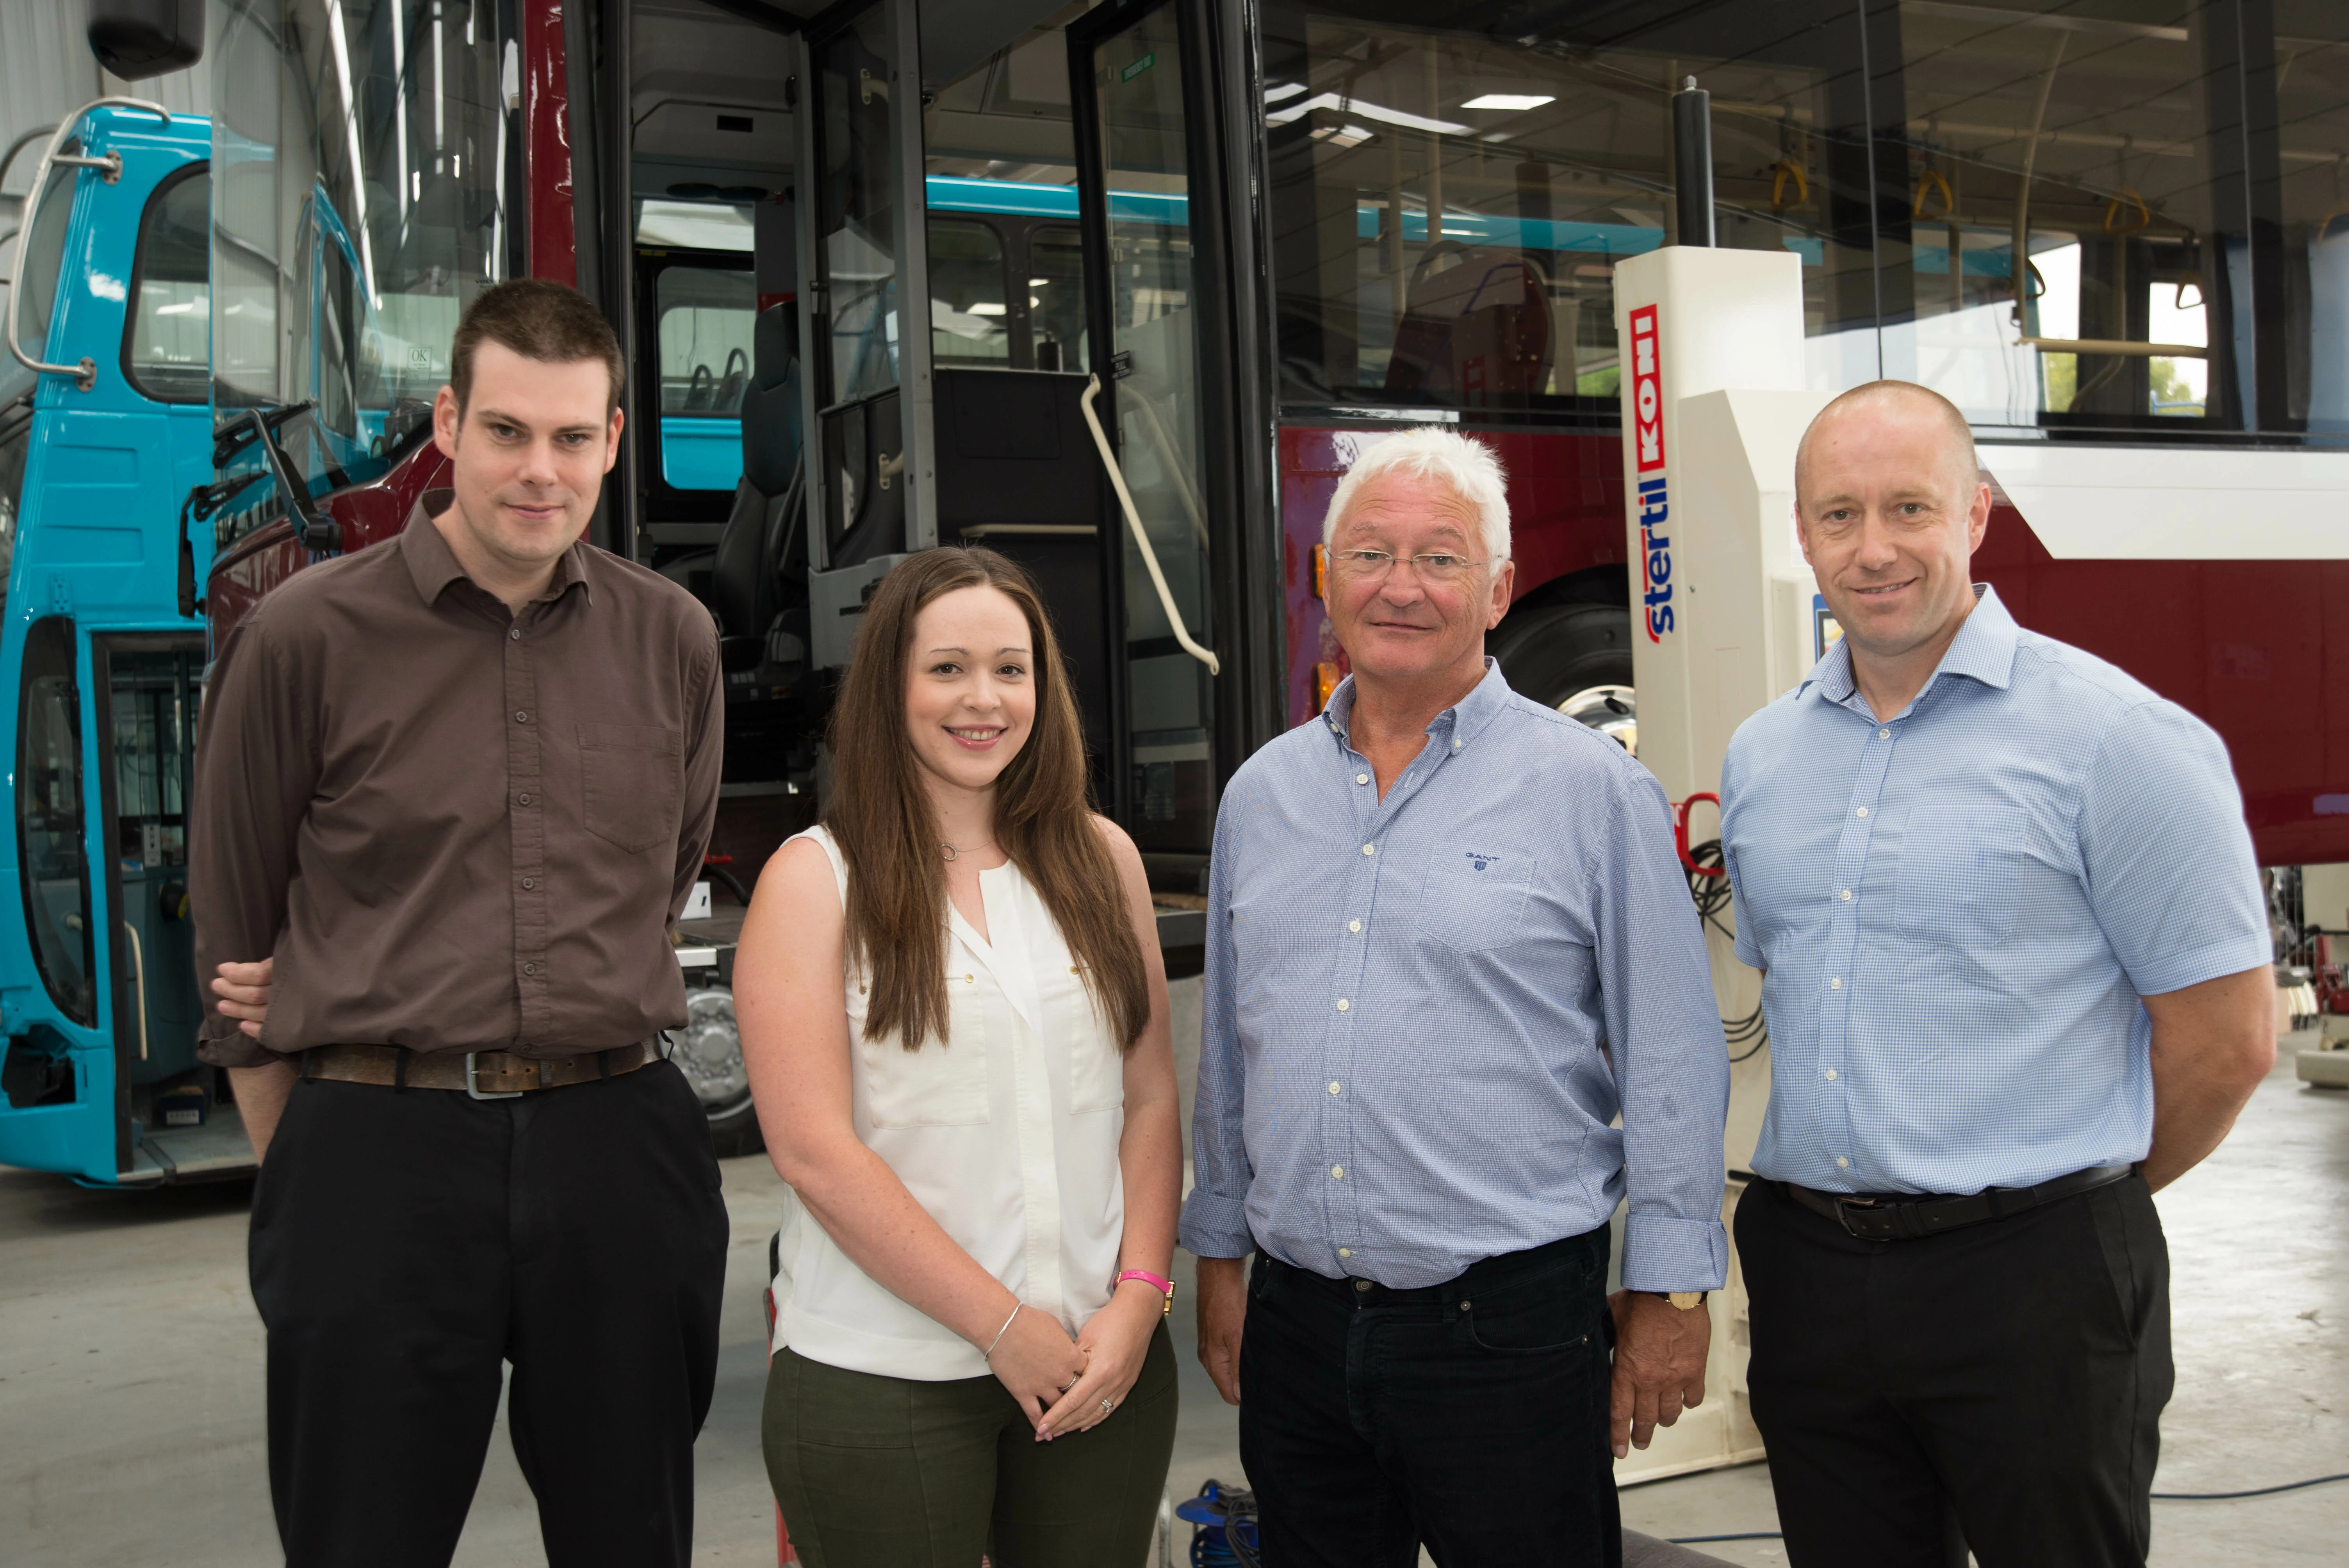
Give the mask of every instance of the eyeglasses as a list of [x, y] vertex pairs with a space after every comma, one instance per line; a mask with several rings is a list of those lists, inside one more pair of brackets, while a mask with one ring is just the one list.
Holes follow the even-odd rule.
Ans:
[[1450, 552], [1424, 552], [1402, 559], [1387, 551], [1351, 549], [1333, 552], [1338, 571], [1349, 578], [1363, 581], [1383, 581], [1399, 560], [1407, 559], [1423, 582], [1448, 584], [1465, 580], [1473, 568], [1493, 563], [1488, 560], [1473, 560]]

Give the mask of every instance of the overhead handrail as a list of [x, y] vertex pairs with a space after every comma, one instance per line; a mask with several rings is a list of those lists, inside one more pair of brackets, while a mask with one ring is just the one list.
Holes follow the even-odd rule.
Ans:
[[1098, 374], [1088, 377], [1088, 385], [1081, 398], [1081, 409], [1101, 456], [1127, 522], [1178, 645], [1186, 653], [1207, 666], [1213, 676], [1221, 674], [1218, 656], [1192, 639], [1164, 575], [1153, 546], [1143, 528], [1121, 469], [1092, 404], [1101, 388]]
[[[0, 182], [5, 182], [7, 171], [19, 153], [26, 148], [45, 138], [52, 136], [58, 128], [54, 124], [26, 130], [16, 139], [0, 156]], [[12, 192], [0, 190], [0, 201], [22, 201], [28, 192]]]
[[2013, 325], [2023, 326], [2028, 273], [2028, 243], [2030, 191], [2035, 159], [2054, 81], [2070, 35], [2065, 31], [2057, 31], [2052, 43], [2048, 60], [2042, 75], [2017, 188], [2016, 205], [2011, 242], [2010, 271], [2014, 293]]
[[105, 96], [89, 101], [59, 122], [54, 130], [25, 196], [19, 240], [12, 261], [9, 298], [5, 311], [5, 338], [10, 354], [35, 373], [73, 377], [78, 390], [89, 392], [96, 383], [96, 362], [87, 356], [72, 366], [48, 364], [33, 358], [20, 345], [18, 326], [23, 294], [23, 278], [31, 225], [37, 219], [40, 199], [52, 167], [98, 168], [109, 184], [119, 180], [121, 162], [119, 152], [97, 159], [63, 155], [58, 149], [85, 115], [98, 108], [109, 106], [137, 108], [157, 114], [168, 126], [171, 113], [160, 104], [127, 97]]

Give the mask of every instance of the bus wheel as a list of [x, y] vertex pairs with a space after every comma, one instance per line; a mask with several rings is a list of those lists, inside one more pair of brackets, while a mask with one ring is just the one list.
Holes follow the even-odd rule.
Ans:
[[1629, 612], [1614, 604], [1569, 603], [1533, 607], [1508, 615], [1487, 643], [1513, 689], [1530, 699], [1547, 705], [1609, 736], [1636, 756], [1637, 728]]
[[716, 986], [689, 988], [687, 994], [688, 1017], [683, 1028], [670, 1031], [671, 1058], [684, 1074], [708, 1116], [716, 1153], [722, 1157], [756, 1153], [764, 1147], [754, 1109], [730, 988]]

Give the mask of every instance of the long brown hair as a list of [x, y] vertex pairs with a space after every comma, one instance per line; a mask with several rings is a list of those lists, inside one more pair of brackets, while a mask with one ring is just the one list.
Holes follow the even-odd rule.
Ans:
[[992, 586], [1018, 604], [1030, 631], [1037, 708], [1031, 735], [997, 779], [995, 841], [1034, 886], [1077, 961], [1097, 1007], [1124, 1048], [1133, 1047], [1149, 1017], [1148, 983], [1121, 877], [1092, 814], [1080, 721], [1062, 657], [1040, 597], [1027, 573], [1011, 560], [985, 548], [941, 547], [910, 556], [885, 577], [871, 601], [829, 725], [833, 781], [823, 816], [850, 869], [845, 913], [848, 957], [865, 972], [870, 990], [864, 1035], [876, 1039], [896, 1032], [908, 1051], [949, 1034], [945, 949], [948, 903], [939, 830], [910, 739], [905, 705], [909, 655], [919, 613], [946, 593], [973, 586]]

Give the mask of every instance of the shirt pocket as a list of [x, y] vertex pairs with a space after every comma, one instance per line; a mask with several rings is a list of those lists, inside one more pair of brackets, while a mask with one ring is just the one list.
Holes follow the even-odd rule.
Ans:
[[1070, 966], [1065, 986], [1055, 985], [1044, 987], [1043, 1004], [1049, 1026], [1069, 1041], [1071, 1111], [1079, 1114], [1123, 1109], [1124, 1094], [1123, 1075], [1124, 1058], [1076, 966]]
[[674, 841], [678, 826], [682, 744], [681, 731], [660, 727], [590, 723], [578, 726], [583, 793], [583, 822], [589, 831], [626, 851], [639, 852]]
[[1537, 862], [1533, 854], [1509, 847], [1438, 847], [1431, 855], [1421, 894], [1417, 922], [1418, 931], [1462, 953], [1475, 953], [1509, 945], [1522, 937], [1528, 891]]
[[948, 973], [950, 1037], [944, 1042], [933, 1037], [916, 1051], [905, 1051], [895, 1036], [876, 1039], [858, 1036], [869, 1117], [876, 1128], [895, 1129], [985, 1124], [991, 1119], [988, 1089], [988, 1034], [986, 1013], [972, 970]]
[[1919, 942], [1968, 949], [1995, 946], [2005, 940], [2013, 928], [2024, 862], [2023, 816], [2013, 809], [1966, 810], [1918, 807], [1909, 816], [1902, 846], [1895, 903], [1895, 923], [1903, 935]]

